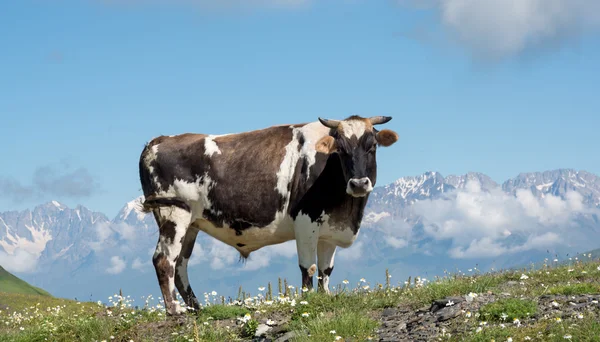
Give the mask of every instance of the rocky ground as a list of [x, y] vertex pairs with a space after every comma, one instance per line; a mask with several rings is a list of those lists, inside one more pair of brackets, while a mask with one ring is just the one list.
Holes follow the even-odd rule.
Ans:
[[[405, 307], [389, 308], [382, 311], [379, 317], [382, 323], [379, 331], [379, 341], [432, 341], [449, 334], [454, 335], [468, 331], [475, 331], [482, 321], [473, 318], [481, 307], [495, 301], [499, 298], [511, 298], [511, 294], [505, 293], [496, 294], [486, 293], [473, 298], [468, 296], [462, 297], [449, 297], [436, 301], [430, 306], [414, 311]], [[539, 312], [528, 319], [519, 320], [518, 324], [525, 326], [541, 319], [549, 319], [559, 317], [563, 319], [569, 319], [577, 316], [577, 314], [586, 312], [596, 315], [600, 312], [600, 294], [594, 295], [577, 295], [573, 296], [559, 295], [544, 295], [533, 300], [538, 303]], [[486, 322], [487, 326], [493, 325], [500, 326], [500, 324], [509, 325], [517, 324], [515, 322], [495, 323]]]
[[[517, 321], [495, 322], [487, 322], [477, 317], [480, 308], [503, 298], [516, 298], [509, 292], [502, 292], [496, 293], [489, 291], [482, 294], [471, 294], [463, 296], [455, 296], [443, 298], [435, 301], [431, 304], [415, 310], [405, 304], [373, 312], [372, 316], [380, 322], [380, 326], [377, 331], [378, 335], [372, 340], [381, 342], [404, 341], [433, 341], [442, 339], [447, 336], [458, 335], [474, 331], [483, 324], [487, 327], [517, 325], [525, 327], [543, 319], [554, 319], [559, 318], [564, 320], [576, 318], [580, 314], [593, 315], [600, 318], [600, 294], [560, 295], [543, 295], [531, 298], [521, 295], [519, 298], [537, 303], [538, 312], [526, 318]], [[274, 342], [291, 342], [297, 334], [281, 330], [287, 321], [282, 317], [278, 325], [272, 327], [262, 323], [257, 331], [257, 336], [251, 341]], [[508, 289], [518, 286], [517, 282], [511, 281], [500, 288]], [[347, 338], [343, 341], [353, 341]], [[309, 330], [304, 333], [310, 335]]]

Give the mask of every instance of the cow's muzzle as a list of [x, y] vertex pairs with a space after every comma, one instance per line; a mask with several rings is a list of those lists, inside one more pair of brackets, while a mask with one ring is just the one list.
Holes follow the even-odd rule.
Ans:
[[353, 178], [348, 181], [346, 192], [350, 195], [354, 197], [364, 197], [373, 190], [373, 187], [371, 181], [367, 176], [362, 178]]

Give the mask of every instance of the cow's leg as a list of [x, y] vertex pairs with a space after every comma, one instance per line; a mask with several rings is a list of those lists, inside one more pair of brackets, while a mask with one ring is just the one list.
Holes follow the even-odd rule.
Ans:
[[297, 225], [295, 228], [295, 238], [297, 247], [298, 259], [302, 277], [302, 288], [307, 287], [310, 291], [313, 287], [313, 277], [317, 270], [316, 259], [316, 254], [319, 231], [318, 227], [311, 225]]
[[176, 263], [182, 248], [182, 244], [191, 220], [191, 214], [187, 211], [178, 207], [173, 206], [171, 207], [162, 207], [157, 209], [160, 222], [159, 229], [159, 238], [153, 258], [153, 261], [162, 295], [165, 303], [165, 307], [168, 315], [174, 315], [186, 312], [176, 299], [175, 280], [175, 271]]
[[325, 291], [326, 293], [330, 293], [329, 286], [329, 279], [331, 274], [334, 267], [334, 258], [336, 250], [336, 245], [329, 242], [323, 241], [322, 240], [318, 242], [317, 251], [318, 260], [319, 290]]
[[181, 251], [177, 260], [177, 264], [175, 270], [175, 283], [178, 290], [188, 307], [198, 311], [200, 307], [197, 299], [190, 285], [187, 270], [188, 262], [192, 253], [198, 232], [195, 228], [189, 228], [184, 238]]

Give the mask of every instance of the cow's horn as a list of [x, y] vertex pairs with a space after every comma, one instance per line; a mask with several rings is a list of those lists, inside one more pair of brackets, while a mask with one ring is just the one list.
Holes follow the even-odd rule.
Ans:
[[319, 121], [325, 126], [333, 129], [337, 128], [340, 122], [339, 120], [325, 119], [323, 119], [319, 117]]
[[375, 116], [370, 118], [369, 119], [369, 120], [373, 126], [374, 125], [383, 124], [388, 122], [393, 118], [389, 116]]

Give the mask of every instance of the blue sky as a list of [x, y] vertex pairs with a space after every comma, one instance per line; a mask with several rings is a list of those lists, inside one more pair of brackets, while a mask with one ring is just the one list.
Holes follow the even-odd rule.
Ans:
[[[319, 116], [339, 119], [352, 114], [393, 116], [387, 127], [396, 130], [401, 138], [395, 146], [380, 150], [378, 186], [402, 177], [436, 169], [444, 175], [480, 171], [500, 182], [521, 172], [563, 168], [583, 169], [600, 175], [597, 136], [600, 125], [600, 67], [600, 41], [597, 17], [589, 17], [587, 8], [564, 7], [559, 14], [531, 11], [529, 23], [543, 22], [545, 27], [518, 25], [508, 19], [515, 11], [501, 7], [500, 0], [488, 0], [506, 20], [484, 20], [485, 8], [456, 9], [454, 0], [433, 0], [428, 2], [388, 1], [333, 0], [328, 2], [271, 0], [251, 1], [243, 9], [236, 0], [224, 1], [231, 6], [215, 5], [210, 0], [144, 1], [19, 1], [0, 4], [0, 116], [0, 153], [3, 161], [0, 170], [0, 211], [22, 209], [53, 199], [72, 206], [79, 203], [112, 217], [128, 201], [141, 194], [136, 163], [145, 142], [156, 135], [189, 132], [216, 133], [240, 132], [282, 123], [313, 121]], [[563, 12], [574, 14], [570, 20], [561, 20]]]

